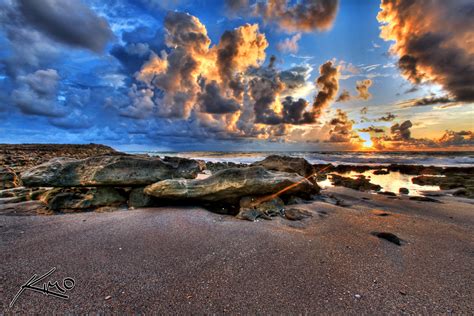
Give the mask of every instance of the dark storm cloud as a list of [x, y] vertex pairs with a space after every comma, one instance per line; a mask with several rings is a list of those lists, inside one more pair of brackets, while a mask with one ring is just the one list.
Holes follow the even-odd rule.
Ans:
[[198, 101], [201, 106], [201, 110], [207, 113], [212, 114], [219, 114], [232, 113], [238, 111], [240, 108], [240, 106], [234, 99], [226, 98], [221, 95], [221, 91], [216, 81], [212, 81], [212, 82], [205, 84], [204, 92], [199, 94]]
[[58, 81], [59, 83], [60, 78], [56, 70], [52, 69], [45, 70], [39, 70], [34, 73], [18, 77], [17, 79], [19, 87], [12, 92], [12, 99], [14, 103], [22, 113], [29, 115], [35, 115], [53, 117], [61, 117], [67, 114], [66, 109], [62, 106], [58, 104], [57, 97]]
[[358, 129], [358, 131], [363, 132], [367, 132], [380, 133], [384, 133], [384, 129], [375, 127], [373, 126], [368, 126], [370, 127]]
[[377, 18], [383, 25], [381, 35], [385, 40], [395, 40], [391, 50], [399, 56], [398, 66], [405, 77], [415, 84], [426, 82], [440, 84], [456, 101], [467, 102], [474, 102], [474, 62], [472, 46], [472, 31], [474, 27], [474, 20], [472, 16], [474, 12], [474, 3], [469, 0], [447, 1], [436, 0], [430, 1], [396, 0], [382, 0], [381, 10]]
[[316, 30], [323, 31], [331, 28], [337, 14], [339, 2], [338, 0], [303, 0], [293, 4], [286, 0], [270, 0], [263, 2], [259, 1], [254, 5], [250, 6], [248, 1], [240, 0], [226, 0], [228, 9], [234, 12], [239, 12], [243, 14], [250, 14], [261, 17], [266, 21], [278, 24], [280, 28], [292, 32], [298, 31], [309, 32]]
[[403, 141], [410, 140], [411, 138], [411, 133], [410, 129], [413, 125], [411, 121], [407, 120], [402, 123], [401, 124], [397, 123], [391, 126], [390, 130], [392, 134], [392, 140], [399, 141]]
[[334, 66], [331, 61], [328, 61], [319, 67], [320, 75], [316, 81], [316, 85], [319, 90], [314, 100], [313, 105], [313, 113], [317, 119], [321, 114], [324, 109], [327, 108], [334, 99], [338, 91], [339, 87], [339, 78], [340, 74], [338, 68]]
[[45, 0], [41, 1], [33, 0], [18, 0], [18, 9], [27, 22], [37, 29], [43, 32], [56, 40], [72, 46], [85, 48], [99, 53], [103, 51], [106, 45], [114, 36], [107, 21], [103, 18], [99, 17], [95, 12], [79, 0]]
[[386, 122], [390, 122], [394, 120], [397, 116], [391, 113], [388, 113], [384, 116], [380, 117], [374, 120], [377, 121]]

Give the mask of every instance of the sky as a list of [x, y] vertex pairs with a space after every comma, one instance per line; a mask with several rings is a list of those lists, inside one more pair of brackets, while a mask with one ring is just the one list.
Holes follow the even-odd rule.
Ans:
[[0, 0], [0, 143], [102, 143], [124, 150], [188, 151], [341, 150], [474, 150], [474, 3], [469, 0], [339, 0], [288, 1], [284, 0], [197, 0]]

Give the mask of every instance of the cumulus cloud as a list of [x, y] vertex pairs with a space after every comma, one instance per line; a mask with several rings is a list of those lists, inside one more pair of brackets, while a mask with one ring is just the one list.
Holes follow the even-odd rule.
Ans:
[[18, 9], [24, 19], [36, 29], [41, 31], [58, 41], [62, 42], [69, 45], [85, 48], [97, 52], [102, 52], [107, 44], [113, 37], [113, 33], [110, 28], [108, 23], [105, 19], [100, 17], [92, 10], [81, 1], [73, 0], [46, 0], [42, 1], [30, 0], [18, 0]]
[[227, 5], [229, 10], [235, 13], [249, 14], [263, 18], [267, 22], [276, 24], [282, 29], [291, 32], [311, 32], [316, 30], [323, 31], [330, 29], [332, 26], [337, 14], [339, 2], [338, 0], [303, 0], [291, 5], [289, 0], [270, 0], [263, 2], [258, 2], [254, 5], [249, 5], [248, 0], [226, 0]]
[[347, 113], [339, 109], [338, 109], [334, 118], [330, 120], [329, 125], [330, 130], [329, 133], [329, 139], [325, 142], [339, 143], [343, 143], [347, 142], [356, 141], [360, 138], [358, 136], [353, 130], [353, 121], [349, 119]]
[[59, 75], [55, 69], [47, 69], [45, 70], [39, 70], [24, 76], [19, 76], [17, 80], [19, 87], [12, 92], [12, 100], [21, 112], [28, 115], [36, 115], [54, 117], [66, 116], [65, 108], [58, 103], [57, 97], [58, 83], [60, 79]]
[[358, 93], [356, 96], [351, 96], [349, 92], [350, 91], [345, 90], [340, 94], [336, 101], [337, 102], [346, 102], [355, 99], [363, 100], [367, 100], [371, 98], [372, 96], [369, 91], [369, 87], [371, 87], [373, 83], [371, 79], [364, 79], [366, 80], [357, 81], [356, 84], [356, 89]]
[[474, 20], [471, 15], [474, 10], [474, 4], [470, 0], [450, 1], [423, 1], [401, 0], [382, 0], [381, 9], [377, 17], [381, 24], [381, 37], [385, 40], [394, 42], [391, 48], [392, 53], [399, 57], [398, 65], [403, 76], [415, 84], [426, 82], [440, 84], [456, 101], [467, 102], [474, 102], [474, 51], [472, 43], [472, 31], [474, 27]]
[[298, 42], [301, 38], [301, 33], [298, 33], [294, 35], [281, 41], [277, 44], [277, 49], [282, 52], [289, 53], [297, 53], [299, 49]]
[[[228, 137], [239, 138], [251, 137], [272, 139], [286, 134], [293, 125], [312, 124], [320, 117], [323, 110], [333, 102], [338, 90], [339, 68], [329, 61], [320, 66], [320, 75], [313, 85], [308, 81], [312, 68], [307, 65], [299, 65], [282, 71], [275, 68], [276, 58], [271, 56], [267, 65], [262, 65], [266, 57], [265, 51], [268, 45], [265, 35], [260, 32], [257, 24], [252, 25], [248, 24], [224, 32], [218, 43], [212, 46], [205, 27], [196, 17], [180, 12], [169, 12], [165, 18], [166, 42], [168, 49], [159, 55], [152, 52], [149, 59], [135, 76], [139, 83], [146, 85], [146, 96], [134, 93], [130, 96], [132, 104], [121, 113], [131, 118], [144, 118], [149, 116], [151, 111], [159, 117], [192, 121], [198, 124], [197, 129], [205, 130], [217, 137]], [[310, 90], [318, 90], [313, 103], [304, 99]]]
[[413, 125], [411, 121], [407, 120], [402, 123], [401, 124], [397, 123], [391, 126], [390, 130], [392, 135], [392, 140], [399, 141], [405, 141], [411, 139], [411, 133], [410, 129]]

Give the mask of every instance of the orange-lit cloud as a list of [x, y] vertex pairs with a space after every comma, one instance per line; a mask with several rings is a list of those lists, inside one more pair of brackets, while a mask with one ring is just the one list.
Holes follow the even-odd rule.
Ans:
[[382, 0], [381, 10], [376, 18], [382, 23], [381, 32], [381, 37], [388, 41], [395, 41], [390, 50], [399, 57], [398, 65], [403, 76], [415, 84], [427, 82], [439, 84], [457, 101], [470, 102], [474, 101], [474, 21], [472, 14], [474, 7], [473, 2], [468, 0], [448, 1], [437, 0], [429, 1], [395, 0]]

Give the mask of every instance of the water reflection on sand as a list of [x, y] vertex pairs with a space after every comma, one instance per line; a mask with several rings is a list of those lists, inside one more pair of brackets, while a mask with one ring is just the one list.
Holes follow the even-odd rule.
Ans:
[[[412, 178], [417, 177], [413, 175], [402, 174], [399, 172], [391, 172], [388, 174], [381, 175], [377, 175], [373, 174], [373, 170], [368, 170], [370, 171], [360, 172], [353, 171], [346, 173], [333, 173], [346, 177], [356, 178], [360, 175], [364, 175], [366, 178], [370, 178], [371, 183], [380, 185], [382, 187], [382, 191], [386, 191], [393, 192], [398, 194], [400, 188], [406, 188], [410, 191], [409, 195], [417, 196], [421, 196], [424, 191], [436, 191], [440, 190], [439, 186], [422, 186], [412, 183]], [[323, 188], [331, 187], [333, 186], [329, 177], [325, 180], [317, 183]]]

